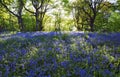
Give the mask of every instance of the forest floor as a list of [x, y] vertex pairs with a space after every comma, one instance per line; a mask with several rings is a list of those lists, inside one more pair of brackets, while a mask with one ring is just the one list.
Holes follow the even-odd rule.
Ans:
[[6, 32], [0, 33], [0, 77], [50, 77], [120, 77], [120, 33], [94, 33], [74, 32], [41, 32], [37, 31], [39, 32]]

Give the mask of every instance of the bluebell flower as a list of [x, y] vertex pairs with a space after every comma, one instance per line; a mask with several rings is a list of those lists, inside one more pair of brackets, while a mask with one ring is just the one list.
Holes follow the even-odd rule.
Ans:
[[15, 71], [16, 67], [16, 62], [12, 62], [11, 64], [10, 62], [10, 67], [11, 71]]
[[61, 50], [58, 46], [55, 50], [56, 52], [61, 53]]
[[6, 65], [5, 66], [5, 70], [4, 77], [8, 77], [8, 76], [10, 72], [10, 67]]
[[47, 49], [50, 51], [52, 51], [52, 48], [50, 47]]
[[113, 73], [107, 69], [106, 68], [103, 72], [103, 76], [106, 77], [113, 77]]
[[26, 68], [25, 67], [24, 64], [21, 65], [22, 69]]
[[70, 59], [73, 59], [74, 57], [74, 56], [71, 52], [70, 54]]
[[24, 56], [27, 52], [27, 50], [23, 49], [21, 51], [22, 56], [23, 54]]
[[6, 51], [4, 50], [2, 50], [1, 52], [0, 50], [0, 54], [4, 55], [5, 53], [6, 55]]
[[67, 71], [67, 77], [70, 77], [72, 74], [71, 75], [70, 71]]
[[45, 71], [43, 71], [41, 70], [38, 75], [38, 77], [41, 77], [45, 75]]
[[75, 67], [74, 70], [75, 75], [82, 77], [87, 77], [87, 71], [84, 69], [79, 68], [81, 67]]
[[110, 68], [113, 68], [114, 66], [114, 64], [110, 63]]
[[31, 69], [27, 74], [28, 74], [28, 77], [34, 77], [36, 75], [35, 71]]
[[32, 60], [32, 58], [29, 62], [29, 65], [30, 67], [33, 66], [35, 67], [37, 65], [37, 61], [36, 60]]
[[75, 75], [79, 75], [80, 74], [80, 70], [81, 68], [75, 66], [74, 69], [74, 71]]
[[15, 52], [11, 52], [10, 55], [11, 57], [15, 57], [16, 53], [15, 55]]
[[0, 77], [2, 77], [2, 71], [0, 71]]
[[58, 66], [57, 61], [55, 60], [53, 60], [53, 70], [56, 70]]
[[4, 56], [0, 55], [0, 61], [2, 61], [3, 57]]
[[44, 71], [48, 71], [49, 69], [50, 67], [51, 69], [51, 64], [46, 62], [44, 62]]
[[80, 72], [80, 77], [87, 77], [86, 74], [87, 76], [87, 71], [85, 69], [81, 69]]
[[60, 63], [62, 67], [67, 68], [68, 67], [70, 62], [68, 61], [64, 61]]
[[91, 57], [88, 56], [87, 58], [88, 64], [91, 64]]
[[51, 75], [42, 75], [40, 74], [36, 77], [51, 77]]

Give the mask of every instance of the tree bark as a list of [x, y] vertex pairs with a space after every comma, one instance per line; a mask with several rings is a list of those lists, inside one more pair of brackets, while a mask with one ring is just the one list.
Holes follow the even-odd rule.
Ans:
[[24, 31], [24, 26], [22, 16], [19, 16], [17, 17], [19, 26], [20, 31]]
[[92, 33], [94, 30], [94, 19], [91, 19], [90, 22], [90, 29]]
[[39, 29], [39, 15], [36, 9], [35, 19], [36, 17], [36, 31], [40, 30]]
[[39, 27], [40, 25], [40, 31], [44, 30], [43, 29], [43, 21], [42, 20], [38, 21], [40, 22]]

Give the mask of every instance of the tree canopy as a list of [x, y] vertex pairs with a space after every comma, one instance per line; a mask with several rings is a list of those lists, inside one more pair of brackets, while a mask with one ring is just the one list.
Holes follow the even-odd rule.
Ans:
[[120, 31], [119, 25], [120, 25], [119, 21], [120, 15], [120, 0], [114, 1], [116, 2], [112, 2], [109, 0], [0, 0], [0, 18], [1, 16], [0, 23], [0, 31], [41, 31], [64, 31], [71, 31], [75, 29], [73, 28], [77, 28], [74, 30], [81, 31], [102, 31], [100, 32], [107, 31]]

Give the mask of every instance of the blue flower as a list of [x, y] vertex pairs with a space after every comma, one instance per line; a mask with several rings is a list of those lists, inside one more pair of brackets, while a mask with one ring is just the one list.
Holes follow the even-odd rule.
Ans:
[[40, 74], [36, 77], [51, 77], [51, 75], [42, 75]]
[[31, 69], [27, 74], [28, 74], [28, 77], [34, 77], [36, 75], [34, 70]]
[[21, 51], [22, 56], [23, 54], [24, 56], [27, 52], [27, 50], [23, 49]]
[[67, 71], [67, 76], [70, 77], [72, 74], [71, 75], [70, 71]]
[[111, 62], [110, 64], [110, 68], [113, 68], [114, 66]]
[[56, 61], [52, 62], [54, 63], [53, 66], [53, 70], [56, 70], [58, 66], [57, 62]]
[[88, 77], [86, 76], [87, 74], [87, 73], [85, 69], [81, 69], [80, 72], [80, 77]]
[[75, 75], [79, 76], [78, 75], [81, 77], [87, 77], [87, 71], [84, 69], [78, 68], [80, 67], [75, 67], [74, 69]]
[[5, 66], [5, 70], [6, 70], [4, 74], [4, 77], [8, 77], [8, 76], [10, 72], [10, 67], [6, 65]]
[[13, 70], [11, 71], [15, 71], [16, 67], [16, 62], [12, 62], [11, 64], [10, 62], [10, 68]]
[[74, 69], [74, 71], [75, 75], [79, 75], [80, 74], [79, 70], [80, 72], [80, 68], [75, 66]]
[[55, 50], [57, 51], [55, 52], [62, 53], [60, 48], [58, 46]]
[[32, 59], [31, 59], [29, 63], [30, 68], [32, 66], [36, 67], [35, 66], [37, 65], [37, 61]]
[[87, 58], [88, 64], [91, 64], [91, 57], [89, 55]]
[[3, 57], [4, 56], [0, 55], [0, 61], [2, 61]]
[[0, 71], [0, 77], [2, 77], [2, 71]]
[[103, 76], [106, 77], [114, 77], [112, 72], [107, 69], [106, 68], [103, 72]]
[[67, 68], [69, 65], [69, 61], [64, 61], [60, 63], [62, 67]]

